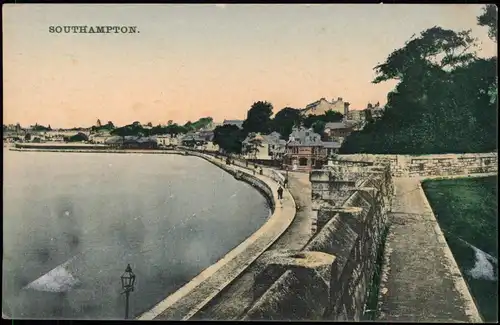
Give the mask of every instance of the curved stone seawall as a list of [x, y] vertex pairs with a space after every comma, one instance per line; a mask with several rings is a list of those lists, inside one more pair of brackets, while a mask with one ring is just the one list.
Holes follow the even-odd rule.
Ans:
[[277, 206], [278, 199], [276, 194], [278, 185], [272, 178], [262, 175], [251, 175], [246, 169], [231, 165], [227, 165], [209, 155], [190, 151], [189, 155], [200, 157], [216, 165], [242, 181], [246, 181], [264, 194], [270, 203], [273, 213], [264, 225], [242, 243], [227, 254], [215, 264], [209, 267], [181, 288], [161, 302], [149, 311], [137, 318], [141, 320], [188, 320], [220, 293], [226, 287], [233, 281], [280, 237], [291, 224], [295, 216], [296, 209], [294, 201], [289, 191], [284, 190], [284, 199], [282, 205]]
[[253, 305], [246, 314], [244, 320], [360, 320], [366, 300], [368, 288], [375, 268], [377, 249], [380, 243], [392, 197], [392, 184], [389, 167], [367, 167], [362, 170], [345, 167], [311, 171], [310, 177], [312, 188], [313, 209], [322, 215], [318, 219], [318, 231], [301, 251], [270, 251], [263, 255], [262, 270], [255, 282]]

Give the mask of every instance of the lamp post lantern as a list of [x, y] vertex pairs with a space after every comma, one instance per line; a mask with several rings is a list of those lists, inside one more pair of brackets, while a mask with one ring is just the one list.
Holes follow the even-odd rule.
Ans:
[[121, 275], [121, 279], [122, 289], [124, 290], [122, 294], [126, 294], [125, 318], [126, 319], [128, 319], [129, 307], [129, 294], [134, 290], [134, 286], [136, 277], [134, 273], [132, 271], [130, 264], [128, 264], [126, 268], [124, 273]]

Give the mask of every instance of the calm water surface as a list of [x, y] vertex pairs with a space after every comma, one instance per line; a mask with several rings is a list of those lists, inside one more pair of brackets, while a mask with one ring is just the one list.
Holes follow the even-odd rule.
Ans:
[[130, 315], [136, 316], [149, 309], [219, 259], [249, 236], [265, 222], [270, 212], [265, 198], [248, 184], [240, 182], [213, 165], [199, 158], [175, 155], [16, 152], [4, 150], [3, 219], [3, 280], [2, 304], [4, 313], [14, 318], [84, 318], [115, 319], [124, 317], [124, 297], [121, 293], [120, 276], [129, 262], [137, 276], [136, 290], [130, 295]]

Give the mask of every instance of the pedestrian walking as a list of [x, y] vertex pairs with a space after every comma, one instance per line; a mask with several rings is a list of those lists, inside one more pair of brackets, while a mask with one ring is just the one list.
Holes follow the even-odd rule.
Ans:
[[284, 183], [283, 181], [284, 188], [287, 188], [288, 184], [288, 178], [285, 178]]
[[278, 199], [281, 200], [283, 199], [283, 187], [282, 189], [281, 184], [278, 188], [277, 193], [278, 195]]

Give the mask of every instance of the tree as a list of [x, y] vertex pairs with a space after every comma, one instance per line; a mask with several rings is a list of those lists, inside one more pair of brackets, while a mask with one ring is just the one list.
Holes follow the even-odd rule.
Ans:
[[173, 124], [173, 120], [169, 120], [167, 123], [168, 126], [171, 126]]
[[193, 125], [191, 124], [194, 124], [190, 121], [187, 121], [184, 125], [183, 127], [189, 131], [192, 131], [193, 129]]
[[168, 125], [165, 129], [166, 133], [171, 135], [174, 136], [178, 135], [179, 134], [184, 134], [188, 132], [189, 130], [183, 126], [179, 126], [179, 125], [175, 123]]
[[318, 122], [324, 122], [321, 124], [317, 124], [320, 125], [320, 126], [330, 122], [339, 122], [343, 120], [343, 116], [342, 114], [335, 111], [329, 110], [328, 111], [321, 115], [314, 115], [310, 114], [306, 117], [303, 120], [303, 124], [306, 128], [310, 128]]
[[152, 123], [153, 122], [148, 122], [146, 125], [146, 126], [151, 127], [153, 126]]
[[211, 117], [204, 117], [202, 118], [201, 118], [197, 121], [191, 124], [192, 128], [192, 129], [197, 131], [201, 129], [205, 128], [210, 125], [213, 121], [213, 118]]
[[102, 126], [101, 123], [100, 119], [98, 119], [96, 123], [96, 125], [98, 128]]
[[247, 113], [247, 117], [243, 124], [243, 129], [246, 134], [253, 132], [257, 133], [268, 134], [271, 128], [271, 119], [273, 108], [272, 104], [266, 101], [258, 101], [253, 104]]
[[30, 141], [32, 137], [30, 133], [27, 133], [24, 138], [26, 142], [27, 141]]
[[85, 134], [81, 132], [78, 133], [68, 138], [68, 142], [77, 142], [88, 141], [88, 136]]
[[128, 136], [149, 136], [150, 134], [150, 130], [148, 129], [143, 128], [143, 126], [139, 123], [141, 122], [133, 122], [135, 123], [111, 130], [110, 134], [119, 136], [123, 137]]
[[115, 127], [112, 121], [108, 121], [106, 125], [109, 130], [110, 128], [110, 130], [115, 128]]
[[344, 116], [340, 113], [332, 110], [329, 110], [324, 113], [324, 114], [319, 116], [320, 120], [326, 123], [331, 122], [339, 122], [343, 120]]
[[280, 133], [282, 139], [287, 140], [292, 131], [293, 127], [300, 125], [302, 119], [301, 114], [299, 109], [288, 107], [286, 107], [276, 113], [272, 122], [272, 130]]
[[314, 132], [322, 136], [324, 134], [326, 123], [323, 121], [320, 120], [315, 122], [314, 123], [312, 126]]
[[498, 13], [496, 5], [492, 4], [486, 4], [483, 8], [483, 12], [477, 19], [478, 25], [488, 27], [488, 35], [493, 41], [498, 42], [497, 24], [498, 26]]
[[442, 70], [464, 65], [472, 61], [476, 58], [475, 52], [473, 49], [477, 47], [476, 39], [470, 35], [471, 30], [457, 32], [439, 27], [435, 26], [422, 32], [418, 38], [413, 36], [411, 40], [406, 42], [405, 46], [391, 53], [385, 62], [374, 67], [377, 76], [372, 83], [378, 83], [389, 80], [394, 79], [402, 81], [406, 78], [417, 77], [424, 77], [432, 73], [441, 73], [438, 75], [443, 75]]
[[496, 81], [496, 60], [485, 60], [477, 58], [474, 50], [477, 46], [476, 40], [470, 36], [470, 31], [457, 32], [436, 27], [423, 31], [418, 37], [413, 37], [401, 48], [391, 53], [383, 64], [377, 65], [374, 69], [377, 75], [373, 83], [394, 79], [399, 81], [395, 89], [388, 94], [384, 114], [381, 118], [373, 122], [367, 109], [367, 118], [369, 122], [361, 131], [352, 133], [341, 146], [340, 153], [384, 153], [417, 154], [477, 152], [495, 150], [496, 135], [496, 96], [492, 96]]
[[255, 160], [256, 158], [257, 160], [257, 153], [258, 153], [260, 149], [258, 148], [263, 148], [262, 139], [256, 136], [253, 136], [248, 142], [248, 143], [245, 149], [245, 152], [249, 154], [253, 154]]
[[231, 153], [240, 154], [242, 150], [242, 142], [244, 139], [244, 132], [234, 125], [223, 125], [215, 128], [214, 133], [214, 137], [213, 142], [226, 152]]

